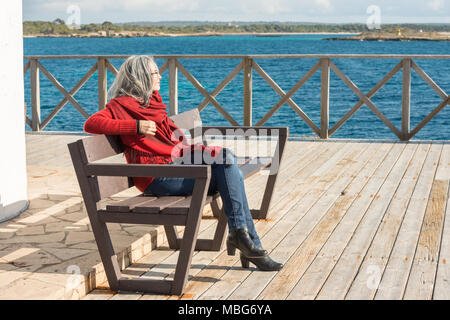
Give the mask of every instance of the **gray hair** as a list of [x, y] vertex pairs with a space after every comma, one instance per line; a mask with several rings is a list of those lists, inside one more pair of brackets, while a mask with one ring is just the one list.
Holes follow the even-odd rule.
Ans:
[[152, 90], [153, 86], [151, 65], [156, 65], [152, 56], [144, 55], [135, 55], [129, 57], [121, 66], [119, 71], [112, 85], [108, 91], [109, 100], [110, 99], [125, 95], [131, 96], [138, 100], [141, 105], [147, 105], [152, 94]]

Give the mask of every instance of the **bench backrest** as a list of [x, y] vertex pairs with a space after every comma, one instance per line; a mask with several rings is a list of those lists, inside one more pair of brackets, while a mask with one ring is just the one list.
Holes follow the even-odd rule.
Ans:
[[[92, 162], [108, 158], [123, 153], [125, 149], [119, 136], [105, 135], [95, 135], [97, 136], [88, 137], [69, 144], [69, 148], [76, 172], [83, 172], [83, 165]], [[86, 178], [89, 184], [96, 202], [104, 198], [120, 192], [133, 186], [132, 178], [122, 177], [99, 176]], [[171, 116], [172, 121], [182, 130], [189, 130], [193, 137], [193, 130], [195, 125], [201, 125], [201, 120], [199, 112], [196, 108], [180, 114]], [[78, 179], [83, 178], [78, 175]]]

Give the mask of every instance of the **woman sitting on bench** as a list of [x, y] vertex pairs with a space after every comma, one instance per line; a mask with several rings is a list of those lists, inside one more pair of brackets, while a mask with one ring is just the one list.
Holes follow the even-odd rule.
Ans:
[[[256, 231], [248, 205], [242, 172], [237, 165], [236, 158], [230, 149], [217, 147], [209, 147], [202, 145], [186, 145], [184, 136], [173, 122], [167, 115], [166, 107], [159, 93], [161, 77], [157, 66], [152, 57], [148, 56], [131, 56], [122, 65], [113, 84], [109, 90], [110, 100], [104, 109], [91, 116], [84, 125], [84, 131], [94, 134], [120, 135], [122, 143], [126, 146], [125, 155], [128, 163], [147, 164], [157, 164], [180, 163], [181, 158], [184, 163], [189, 163], [194, 157], [195, 152], [207, 153], [212, 161], [211, 165], [212, 173], [208, 193], [219, 192], [223, 203], [225, 213], [228, 219], [229, 233], [227, 240], [228, 255], [234, 255], [236, 248], [240, 250], [240, 258], [243, 267], [248, 268], [250, 261], [261, 270], [268, 271], [276, 271], [281, 269], [283, 265], [272, 260], [262, 246]], [[163, 196], [184, 196], [192, 194], [195, 180], [191, 178], [142, 178], [136, 177], [132, 179], [136, 187], [146, 195]], [[203, 162], [191, 164], [207, 164]]]

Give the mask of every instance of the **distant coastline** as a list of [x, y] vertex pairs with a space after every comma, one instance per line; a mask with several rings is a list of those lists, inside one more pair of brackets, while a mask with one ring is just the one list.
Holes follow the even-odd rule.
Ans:
[[343, 35], [356, 36], [362, 33], [338, 32], [291, 32], [269, 33], [240, 32], [232, 33], [205, 32], [197, 33], [155, 33], [135, 32], [129, 31], [127, 32], [121, 32], [108, 35], [100, 32], [83, 34], [76, 33], [68, 34], [45, 34], [41, 33], [33, 34], [24, 34], [23, 38], [63, 38], [124, 38], [147, 37], [172, 37], [203, 36], [207, 37], [212, 36], [244, 35], [265, 36], [270, 37], [292, 35]]
[[158, 24], [147, 22], [148, 23], [117, 24], [107, 21], [100, 24], [66, 25], [64, 20], [58, 18], [53, 21], [23, 21], [23, 37], [28, 38], [34, 37], [63, 38], [124, 38], [147, 37], [200, 37], [223, 36], [240, 36], [273, 37], [297, 35], [336, 35], [325, 40], [415, 40], [445, 40], [449, 37], [439, 34], [450, 32], [450, 24], [399, 24], [383, 25], [378, 29], [370, 30], [366, 24], [351, 23], [347, 24], [297, 24], [269, 23], [239, 23], [213, 24], [205, 22], [189, 23]]
[[328, 38], [323, 40], [329, 40], [362, 41], [450, 41], [450, 32], [413, 32], [409, 30], [406, 32], [402, 32], [400, 29], [396, 32], [368, 32], [362, 33], [356, 36], [350, 37], [342, 37]]

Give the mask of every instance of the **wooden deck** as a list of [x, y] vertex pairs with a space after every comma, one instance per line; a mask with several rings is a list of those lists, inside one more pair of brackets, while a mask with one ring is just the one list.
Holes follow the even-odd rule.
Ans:
[[[264, 247], [274, 260], [286, 263], [280, 272], [261, 272], [251, 265], [251, 269], [242, 269], [238, 257], [227, 256], [226, 252], [194, 252], [190, 277], [183, 297], [128, 293], [115, 294], [105, 289], [96, 289], [83, 299], [307, 299], [450, 299], [450, 196], [449, 192], [450, 170], [450, 142], [380, 142], [360, 140], [343, 140], [309, 141], [288, 141], [268, 220], [255, 222]], [[178, 254], [164, 244], [127, 268], [124, 272], [134, 277], [172, 278]], [[267, 176], [257, 175], [245, 182], [251, 207], [260, 203], [261, 187]], [[199, 237], [211, 236], [215, 219], [204, 219], [202, 223]], [[66, 157], [41, 159], [49, 167], [55, 161], [65, 165]], [[30, 153], [28, 157], [29, 164], [39, 165], [39, 157]], [[34, 135], [27, 135], [27, 140], [36, 139]], [[57, 150], [55, 141], [51, 144]]]

